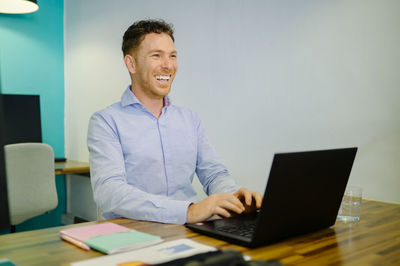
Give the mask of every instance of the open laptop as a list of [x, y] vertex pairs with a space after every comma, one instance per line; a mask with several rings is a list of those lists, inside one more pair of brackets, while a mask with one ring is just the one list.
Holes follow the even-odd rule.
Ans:
[[255, 247], [285, 239], [294, 236], [311, 232], [332, 226], [335, 222], [342, 199], [350, 174], [357, 150], [357, 147], [349, 148], [274, 154], [273, 160], [261, 208], [257, 213], [238, 215], [233, 217], [193, 224], [185, 224], [191, 230], [229, 242], [249, 247]]

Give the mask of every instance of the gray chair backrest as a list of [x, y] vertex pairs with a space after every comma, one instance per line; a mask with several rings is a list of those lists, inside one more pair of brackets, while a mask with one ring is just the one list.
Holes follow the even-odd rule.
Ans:
[[6, 171], [11, 225], [17, 225], [31, 218], [42, 214], [55, 208], [58, 204], [58, 198], [55, 184], [54, 153], [52, 147], [43, 143], [21, 143], [17, 144], [9, 144], [4, 147], [5, 153]]

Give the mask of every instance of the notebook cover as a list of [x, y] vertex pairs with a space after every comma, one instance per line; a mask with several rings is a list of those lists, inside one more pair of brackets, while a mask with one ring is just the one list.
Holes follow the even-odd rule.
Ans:
[[158, 236], [153, 235], [129, 229], [129, 228], [110, 222], [106, 222], [104, 223], [96, 224], [61, 230], [59, 235], [65, 235], [83, 243], [92, 248], [107, 254], [111, 254], [139, 248], [162, 242], [162, 239]]
[[153, 235], [137, 231], [131, 231], [127, 232], [120, 232], [111, 234], [107, 234], [93, 237], [84, 242], [92, 248], [107, 254], [112, 254], [126, 251], [140, 248], [158, 243], [163, 240], [158, 236]]
[[61, 229], [60, 234], [64, 234], [73, 238], [77, 240], [79, 240], [83, 242], [88, 239], [94, 237], [102, 235], [111, 234], [121, 232], [128, 232], [132, 231], [132, 230], [128, 228], [114, 223], [108, 222], [104, 223], [103, 223], [73, 228], [62, 230]]

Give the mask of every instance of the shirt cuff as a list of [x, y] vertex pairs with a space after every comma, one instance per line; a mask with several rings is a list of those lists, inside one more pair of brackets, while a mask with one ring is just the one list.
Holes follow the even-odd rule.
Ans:
[[189, 206], [189, 205], [194, 202], [188, 201], [171, 200], [171, 201], [167, 209], [166, 215], [165, 219], [163, 219], [166, 223], [181, 224], [185, 224], [187, 219], [187, 210]]

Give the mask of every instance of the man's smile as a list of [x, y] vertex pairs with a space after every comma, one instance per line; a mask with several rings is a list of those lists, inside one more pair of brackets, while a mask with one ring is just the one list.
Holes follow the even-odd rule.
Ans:
[[171, 77], [171, 75], [169, 74], [167, 75], [155, 75], [154, 77], [159, 81], [169, 81]]

